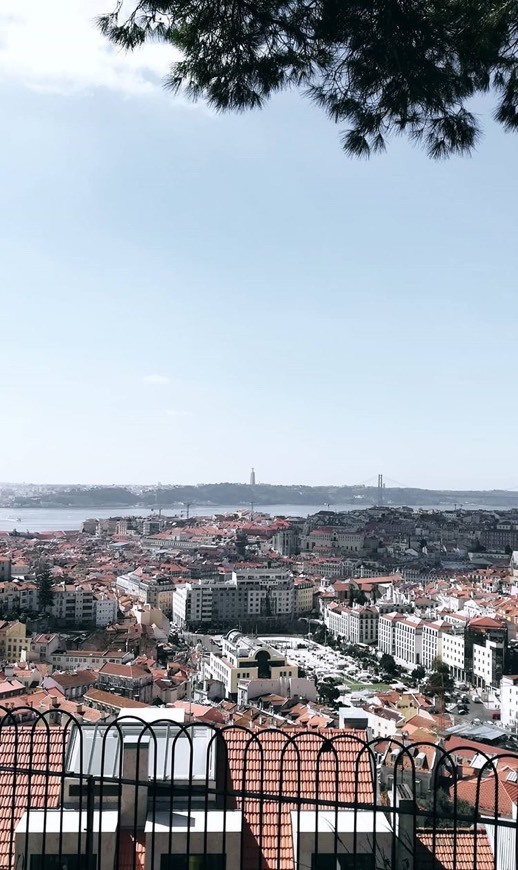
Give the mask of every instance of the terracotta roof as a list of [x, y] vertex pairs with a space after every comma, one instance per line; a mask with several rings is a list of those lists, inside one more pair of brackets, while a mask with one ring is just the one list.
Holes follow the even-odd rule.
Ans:
[[[268, 870], [293, 870], [294, 863], [290, 811], [297, 807], [284, 799], [291, 795], [311, 799], [318, 798], [320, 810], [333, 800], [371, 802], [374, 794], [371, 770], [367, 753], [363, 753], [358, 762], [358, 754], [362, 746], [361, 734], [336, 729], [326, 730], [325, 735], [287, 729], [283, 732], [258, 731], [253, 739], [245, 732], [234, 730], [224, 732], [228, 749], [229, 785], [237, 790], [245, 788], [259, 797], [264, 794], [272, 795], [272, 799], [261, 802], [252, 797], [237, 801], [246, 814], [247, 824], [244, 834], [243, 851], [243, 865]], [[326, 739], [333, 736], [332, 751], [325, 751]], [[259, 860], [258, 849], [262, 849], [263, 861]], [[312, 809], [312, 804], [303, 805], [301, 809]], [[289, 741], [294, 736], [294, 744]]]
[[[60, 794], [60, 780], [55, 777], [47, 777], [37, 771], [54, 770], [61, 770], [63, 762], [63, 742], [66, 736], [62, 728], [45, 729], [34, 727], [13, 727], [3, 725], [0, 731], [0, 753], [2, 765], [0, 776], [0, 867], [14, 866], [12, 836], [15, 827], [30, 803], [32, 809], [57, 806]], [[30, 783], [28, 776], [19, 771], [24, 768], [31, 768]], [[5, 769], [12, 766], [11, 771]]]
[[71, 688], [80, 687], [84, 685], [90, 685], [94, 683], [97, 678], [97, 672], [95, 671], [86, 669], [86, 670], [74, 672], [53, 672], [51, 679], [55, 681], [61, 688]]
[[104, 675], [122, 677], [129, 679], [141, 679], [149, 676], [149, 672], [140, 667], [129, 664], [106, 663], [99, 669], [99, 674], [100, 676]]
[[477, 870], [494, 870], [494, 860], [486, 833], [480, 830], [476, 833], [472, 830], [460, 830], [454, 831], [417, 831], [416, 836], [416, 843], [415, 866], [422, 870]]
[[497, 620], [489, 617], [484, 616], [482, 617], [478, 617], [470, 620], [469, 627], [488, 628], [496, 628], [500, 629], [504, 626], [501, 620]]
[[112, 692], [90, 688], [84, 695], [84, 700], [87, 702], [98, 703], [116, 708], [148, 707], [151, 705], [129, 698], [119, 696]]

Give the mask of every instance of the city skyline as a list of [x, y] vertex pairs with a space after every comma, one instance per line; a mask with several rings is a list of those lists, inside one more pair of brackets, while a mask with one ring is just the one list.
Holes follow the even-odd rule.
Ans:
[[[365, 480], [380, 470], [410, 486], [486, 489], [513, 487], [518, 410], [514, 396], [517, 249], [514, 164], [516, 140], [491, 123], [473, 158], [434, 163], [403, 141], [394, 140], [387, 155], [365, 162], [344, 157], [338, 131], [314, 108], [291, 93], [275, 98], [263, 112], [221, 116], [163, 91], [160, 80], [167, 67], [167, 48], [155, 45], [128, 57], [110, 48], [93, 26], [94, 15], [106, 10], [106, 0], [62, 0], [43, 10], [38, 0], [7, 0], [0, 13], [4, 38], [0, 52], [3, 211], [0, 220], [4, 330], [0, 358], [4, 423], [0, 436], [0, 478], [90, 483], [135, 480], [246, 480], [253, 460], [262, 477], [277, 481]], [[474, 110], [489, 115], [483, 101]]]

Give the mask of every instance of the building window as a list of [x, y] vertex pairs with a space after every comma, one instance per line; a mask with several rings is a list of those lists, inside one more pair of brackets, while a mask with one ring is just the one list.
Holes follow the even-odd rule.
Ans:
[[312, 859], [312, 870], [375, 870], [374, 854], [313, 854]]
[[97, 856], [94, 854], [89, 857], [87, 862], [85, 855], [71, 854], [64, 854], [58, 855], [47, 854], [43, 855], [31, 855], [31, 870], [87, 870], [88, 867], [91, 870], [97, 866]]
[[160, 870], [225, 870], [225, 863], [226, 859], [225, 855], [221, 854], [209, 855], [211, 854], [197, 855], [191, 855], [169, 854], [161, 856]]

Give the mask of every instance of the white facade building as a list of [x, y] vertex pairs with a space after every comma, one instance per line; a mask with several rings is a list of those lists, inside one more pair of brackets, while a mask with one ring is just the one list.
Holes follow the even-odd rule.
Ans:
[[258, 642], [242, 634], [236, 630], [232, 630], [222, 640], [222, 647], [221, 654], [210, 653], [209, 661], [203, 664], [203, 679], [208, 680], [214, 680], [222, 684], [225, 697], [237, 697], [238, 683], [243, 680], [277, 680], [285, 678], [298, 678], [298, 667], [290, 662], [278, 650]]
[[174, 590], [172, 607], [174, 623], [183, 627], [191, 625], [213, 624], [217, 625], [230, 624], [242, 621], [261, 621], [268, 618], [279, 619], [292, 619], [295, 613], [296, 590], [291, 572], [259, 569], [245, 572], [235, 572], [220, 581], [197, 580], [178, 586]]
[[513, 732], [518, 732], [518, 676], [509, 676], [502, 677], [500, 685], [500, 696], [501, 724], [503, 727], [510, 728]]
[[464, 629], [458, 628], [450, 632], [444, 632], [442, 638], [442, 652], [441, 654], [442, 662], [450, 668], [454, 678], [462, 682], [466, 680], [465, 659], [465, 644]]
[[426, 622], [423, 624], [422, 641], [422, 658], [421, 663], [426, 669], [431, 669], [434, 661], [437, 657], [443, 660], [443, 638], [444, 634], [452, 631], [451, 625], [440, 620], [432, 622]]

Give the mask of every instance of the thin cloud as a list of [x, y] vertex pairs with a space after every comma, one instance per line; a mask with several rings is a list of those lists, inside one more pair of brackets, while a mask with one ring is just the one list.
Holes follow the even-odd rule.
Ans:
[[179, 56], [172, 48], [164, 44], [148, 44], [128, 54], [111, 45], [96, 27], [95, 18], [113, 8], [113, 0], [53, 0], [49, 3], [42, 0], [2, 0], [0, 11], [0, 80], [15, 81], [38, 91], [47, 90], [54, 93], [68, 94], [96, 88], [103, 88], [129, 95], [136, 95], [160, 91], [161, 82], [173, 60]]
[[141, 382], [146, 384], [159, 385], [164, 385], [169, 384], [170, 380], [169, 377], [164, 375], [154, 373], [156, 374], [151, 374], [145, 375], [141, 378]]
[[189, 416], [189, 412], [179, 409], [166, 409], [165, 412], [166, 416], [173, 418], [184, 418]]

